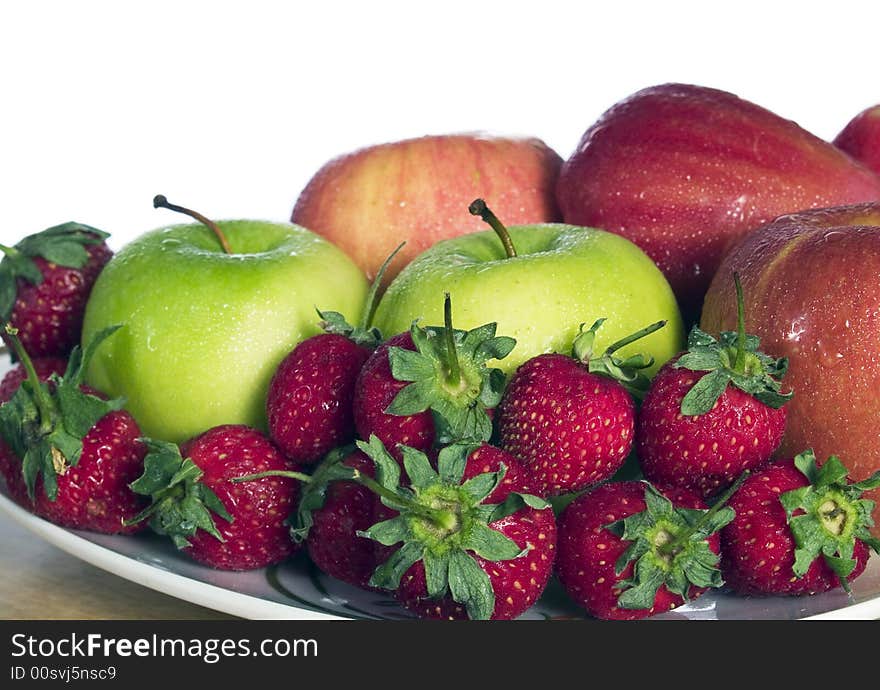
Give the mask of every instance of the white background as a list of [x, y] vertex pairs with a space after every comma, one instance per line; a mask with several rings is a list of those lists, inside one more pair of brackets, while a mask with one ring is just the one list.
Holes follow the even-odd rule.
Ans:
[[566, 158], [585, 129], [613, 103], [640, 88], [672, 80], [725, 88], [794, 120], [821, 137], [832, 139], [853, 115], [880, 100], [877, 2], [615, 2], [477, 2], [261, 2], [231, 3], [152, 0], [134, 8], [125, 2], [9, 2], [0, 6], [0, 153], [1, 243], [12, 243], [24, 235], [67, 220], [80, 220], [111, 232], [115, 248], [144, 231], [169, 221], [169, 212], [152, 210], [151, 199], [158, 192], [213, 217], [255, 217], [286, 221], [297, 195], [309, 178], [328, 158], [365, 145], [427, 134], [474, 130], [539, 136]]

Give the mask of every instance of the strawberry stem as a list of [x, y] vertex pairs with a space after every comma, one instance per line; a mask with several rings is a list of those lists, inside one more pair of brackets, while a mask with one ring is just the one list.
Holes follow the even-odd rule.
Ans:
[[383, 277], [390, 263], [407, 242], [401, 242], [385, 260], [380, 267], [370, 287], [367, 297], [364, 311], [359, 324], [359, 328], [365, 331], [370, 328], [378, 304], [377, 295], [382, 282]]
[[501, 241], [508, 259], [513, 258], [517, 256], [517, 252], [507, 229], [488, 207], [483, 199], [477, 198], [470, 204], [468, 209], [471, 214], [476, 216], [480, 216], [482, 220], [491, 226], [498, 236]]
[[743, 291], [738, 273], [735, 272], [733, 276], [737, 298], [737, 309], [738, 327], [737, 348], [733, 370], [741, 374], [745, 373], [746, 363], [746, 339]]
[[203, 215], [190, 209], [170, 203], [164, 195], [156, 195], [153, 200], [153, 204], [154, 208], [164, 208], [190, 216], [208, 227], [214, 234], [217, 238], [223, 250], [227, 254], [233, 254], [232, 250], [225, 235], [216, 223]]
[[661, 320], [643, 328], [615, 342], [606, 349], [605, 354], [611, 354], [624, 347], [664, 327], [668, 321]]
[[450, 293], [446, 291], [444, 301], [444, 332], [445, 338], [448, 370], [447, 373], [447, 383], [453, 386], [458, 386], [461, 381], [461, 369], [457, 354], [452, 322], [451, 299]]
[[230, 479], [231, 483], [240, 483], [253, 481], [268, 477], [278, 477], [289, 478], [308, 483], [312, 481], [312, 477], [306, 474], [292, 471], [275, 470], [271, 471], [267, 471]]
[[51, 430], [53, 419], [53, 405], [43, 389], [31, 359], [18, 337], [18, 329], [6, 323], [5, 331], [16, 356], [24, 367], [27, 374], [27, 379], [30, 383], [33, 390], [33, 394], [40, 416], [40, 430], [47, 433]]
[[[399, 505], [416, 514], [433, 522], [444, 530], [451, 530], [458, 524], [456, 517], [451, 511], [435, 509], [421, 505], [402, 496], [382, 485], [356, 469], [352, 469], [352, 475], [351, 480], [363, 486], [379, 496]], [[234, 483], [239, 483], [256, 480], [267, 477], [285, 477], [308, 483], [312, 481], [311, 476], [297, 472], [277, 470], [278, 471], [268, 471], [230, 479]]]

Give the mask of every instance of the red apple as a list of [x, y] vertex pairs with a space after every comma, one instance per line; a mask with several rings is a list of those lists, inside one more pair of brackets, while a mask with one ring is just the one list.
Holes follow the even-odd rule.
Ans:
[[[820, 461], [837, 454], [858, 481], [880, 468], [880, 259], [880, 204], [867, 204], [812, 211], [781, 217], [750, 234], [725, 257], [706, 295], [701, 325], [705, 331], [735, 330], [737, 316], [732, 274], [739, 273], [745, 296], [745, 309], [750, 331], [762, 338], [762, 350], [776, 357], [789, 357], [791, 366], [784, 380], [795, 392], [788, 406], [787, 426], [779, 457], [790, 457], [812, 447]], [[875, 511], [875, 521], [880, 522], [880, 511]]]
[[608, 110], [585, 134], [560, 173], [557, 196], [566, 223], [598, 227], [621, 234], [640, 246], [658, 265], [671, 283], [684, 312], [697, 316], [702, 297], [726, 250], [737, 237], [782, 214], [811, 208], [880, 200], [880, 178], [850, 159], [847, 155], [787, 120], [730, 93], [692, 85], [668, 84], [642, 90]]
[[365, 148], [331, 160], [318, 171], [303, 190], [293, 209], [292, 221], [322, 235], [346, 252], [372, 279], [385, 258], [403, 241], [407, 242], [383, 276], [386, 284], [413, 258], [439, 240], [486, 229], [481, 220], [467, 213], [468, 205], [477, 197], [485, 198], [499, 217], [511, 225], [559, 221], [560, 215], [555, 200], [555, 186], [562, 159], [539, 139], [460, 134], [417, 138]]
[[835, 139], [833, 143], [839, 148], [861, 162], [876, 173], [880, 173], [880, 103], [863, 111], [849, 122]]

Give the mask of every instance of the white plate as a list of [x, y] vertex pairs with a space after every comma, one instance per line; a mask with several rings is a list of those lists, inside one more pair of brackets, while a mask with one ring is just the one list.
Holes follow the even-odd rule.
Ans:
[[[48, 542], [89, 563], [124, 578], [158, 591], [208, 608], [250, 619], [401, 619], [412, 617], [389, 597], [347, 586], [322, 574], [302, 554], [279, 566], [245, 573], [222, 572], [199, 565], [177, 551], [169, 541], [154, 535], [108, 536], [63, 529], [26, 512], [0, 492], [0, 512]], [[880, 557], [872, 557], [866, 571], [854, 584], [851, 599], [841, 590], [810, 597], [789, 597], [743, 598], [720, 592], [711, 592], [691, 603], [656, 618], [715, 619], [880, 619]], [[557, 584], [552, 583], [542, 599], [522, 617], [528, 619], [579, 618], [585, 614], [569, 603]]]

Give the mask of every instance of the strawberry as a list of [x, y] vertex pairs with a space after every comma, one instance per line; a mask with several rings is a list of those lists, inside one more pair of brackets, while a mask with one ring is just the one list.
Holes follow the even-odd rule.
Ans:
[[[0, 383], [0, 404], [10, 400], [28, 376], [27, 368], [20, 362], [6, 372]], [[53, 374], [63, 376], [68, 364], [66, 359], [54, 357], [32, 359], [33, 367], [40, 382], [47, 382]]]
[[776, 463], [749, 477], [732, 497], [729, 504], [736, 512], [736, 518], [722, 530], [722, 570], [728, 585], [737, 593], [790, 595], [815, 594], [841, 586], [845, 588], [864, 571], [871, 549], [880, 553], [880, 541], [871, 535], [873, 501], [860, 498], [864, 491], [880, 486], [880, 470], [864, 481], [853, 484], [847, 482], [847, 470], [837, 457], [832, 456], [818, 469], [813, 451], [809, 450], [791, 459]]
[[370, 348], [338, 333], [325, 333], [303, 340], [284, 358], [272, 378], [267, 395], [267, 412], [269, 435], [281, 450], [294, 461], [301, 464], [313, 464], [334, 448], [352, 441], [355, 433], [352, 403], [356, 378], [371, 352]]
[[521, 614], [540, 597], [551, 574], [557, 532], [553, 513], [542, 499], [519, 491], [527, 489], [527, 474], [512, 455], [483, 444], [457, 444], [440, 449], [435, 469], [423, 452], [402, 446], [403, 463], [412, 486], [400, 487], [400, 467], [374, 435], [368, 443], [358, 442], [358, 446], [376, 463], [376, 481], [359, 480], [382, 495], [382, 502], [397, 514], [365, 530], [363, 534], [385, 546], [401, 545], [373, 572], [370, 585], [393, 591], [404, 606], [425, 618], [513, 619]]
[[579, 496], [560, 514], [556, 573], [567, 594], [591, 615], [603, 619], [634, 620], [675, 608], [713, 588], [723, 584], [718, 566], [720, 547], [719, 529], [733, 518], [733, 510], [719, 503], [709, 510], [699, 497], [685, 490], [675, 488], [659, 491], [647, 482], [627, 481], [603, 484]]
[[31, 357], [67, 357], [80, 339], [85, 306], [95, 280], [112, 255], [104, 240], [109, 234], [86, 225], [69, 222], [26, 237], [13, 247], [0, 246], [4, 256], [0, 264], [0, 319], [18, 329], [18, 335], [25, 349]]
[[745, 333], [742, 292], [739, 280], [735, 275], [739, 316], [738, 332], [722, 332], [718, 341], [695, 326], [688, 337], [688, 349], [666, 364], [655, 377], [642, 405], [636, 432], [636, 449], [644, 476], [658, 485], [684, 487], [708, 497], [729, 486], [745, 470], [753, 471], [767, 464], [782, 441], [786, 417], [785, 404], [793, 394], [781, 392], [781, 379], [788, 368], [787, 358], [775, 359], [759, 351], [759, 338]]
[[378, 330], [371, 327], [378, 287], [388, 265], [404, 244], [400, 244], [381, 266], [368, 294], [361, 322], [357, 327], [351, 326], [342, 315], [336, 312], [318, 312], [325, 333], [303, 340], [283, 359], [270, 382], [266, 404], [269, 436], [288, 457], [298, 464], [314, 464], [335, 448], [351, 442], [356, 435], [352, 407], [356, 378], [371, 352], [381, 343], [382, 337]]
[[593, 357], [593, 346], [596, 333], [605, 319], [599, 319], [586, 332], [582, 325], [573, 347], [573, 356], [558, 354], [542, 354], [522, 364], [511, 379], [500, 404], [497, 417], [499, 445], [524, 463], [533, 476], [541, 495], [556, 495], [574, 492], [611, 477], [625, 461], [633, 444], [636, 409], [630, 392], [646, 388], [649, 380], [639, 371], [652, 365], [654, 359], [636, 355], [621, 359], [613, 355], [618, 349], [662, 327], [666, 323], [661, 321], [611, 345], [601, 356]]
[[452, 327], [451, 305], [448, 292], [445, 298], [445, 326], [422, 328], [415, 322], [409, 332], [396, 335], [374, 351], [362, 369], [355, 386], [354, 411], [355, 423], [359, 436], [364, 439], [375, 435], [388, 447], [395, 458], [403, 460], [397, 445], [405, 445], [422, 451], [463, 440], [489, 441], [493, 430], [489, 411], [499, 403], [505, 382], [504, 374], [499, 369], [487, 367], [488, 360], [504, 358], [513, 348], [516, 342], [510, 337], [496, 337], [496, 323], [490, 323], [468, 331], [457, 330]]
[[123, 400], [108, 400], [98, 392], [81, 384], [83, 375], [94, 350], [115, 328], [99, 332], [84, 352], [75, 347], [62, 377], [56, 374], [62, 363], [57, 360], [46, 360], [35, 366], [18, 339], [14, 328], [7, 327], [7, 337], [22, 363], [5, 377], [3, 386], [11, 388], [17, 380], [21, 384], [0, 407], [0, 454], [4, 459], [0, 462], [11, 495], [19, 504], [51, 522], [67, 527], [112, 534], [134, 532], [143, 528], [134, 519], [145, 503], [127, 487], [141, 473], [146, 449], [140, 439], [141, 432], [135, 420], [122, 409]]
[[[144, 473], [130, 486], [136, 493], [151, 497], [152, 502], [136, 519], [149, 519], [149, 526], [159, 534], [168, 535], [176, 545], [195, 560], [215, 568], [227, 570], [250, 570], [281, 562], [298, 548], [290, 538], [285, 521], [295, 508], [299, 490], [298, 483], [290, 478], [274, 476], [238, 483], [236, 479], [264, 472], [292, 471], [297, 468], [258, 430], [242, 425], [223, 425], [209, 430], [179, 447], [167, 442], [145, 439], [149, 452], [144, 460]], [[214, 518], [214, 514], [221, 518], [219, 524]]]
[[352, 480], [352, 468], [368, 478], [374, 475], [374, 466], [371, 460], [353, 446], [336, 449], [317, 467], [310, 480], [302, 489], [298, 512], [291, 533], [295, 541], [304, 542], [310, 558], [324, 573], [354, 586], [368, 589], [371, 575], [380, 562], [381, 555], [376, 543], [358, 534], [379, 520], [389, 518], [394, 514], [381, 504], [377, 496], [367, 488]]

